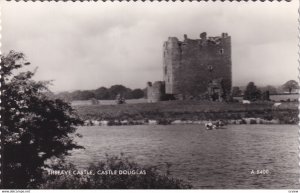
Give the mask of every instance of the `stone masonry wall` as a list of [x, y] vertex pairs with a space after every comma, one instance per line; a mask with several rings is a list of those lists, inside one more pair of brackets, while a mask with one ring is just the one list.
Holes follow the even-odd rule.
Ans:
[[206, 92], [208, 87], [209, 81], [222, 78], [224, 83], [226, 95], [230, 94], [232, 82], [231, 45], [231, 37], [224, 33], [219, 37], [208, 37], [207, 39], [206, 33], [201, 33], [201, 38], [196, 40], [190, 39], [185, 35], [184, 37], [184, 41], [180, 41], [175, 37], [171, 37], [164, 44], [163, 70], [166, 89], [166, 94], [172, 94], [182, 99], [187, 99], [196, 97]]
[[165, 86], [164, 82], [160, 81], [157, 81], [152, 84], [151, 82], [148, 82], [147, 89], [147, 99], [148, 103], [157, 102], [163, 100], [163, 98], [165, 95]]

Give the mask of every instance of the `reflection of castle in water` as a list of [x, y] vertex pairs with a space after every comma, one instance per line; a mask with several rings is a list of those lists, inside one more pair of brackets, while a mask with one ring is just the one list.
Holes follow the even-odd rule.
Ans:
[[171, 99], [208, 99], [221, 101], [229, 97], [231, 89], [232, 81], [231, 46], [231, 37], [226, 33], [222, 33], [222, 36], [218, 37], [207, 37], [206, 32], [200, 34], [200, 39], [193, 40], [184, 35], [184, 41], [180, 41], [175, 37], [169, 37], [165, 43], [164, 41], [163, 62], [163, 81], [157, 81], [153, 83], [148, 82], [147, 93], [148, 102], [154, 102]]

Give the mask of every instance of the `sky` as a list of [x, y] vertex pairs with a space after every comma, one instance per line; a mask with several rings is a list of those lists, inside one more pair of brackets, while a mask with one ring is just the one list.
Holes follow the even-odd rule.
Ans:
[[12, 50], [24, 53], [31, 64], [31, 69], [38, 67], [35, 77], [36, 80], [53, 80], [52, 91], [66, 91], [94, 89], [102, 86], [109, 87], [115, 84], [122, 84], [130, 88], [145, 88], [148, 81], [163, 80], [162, 60], [162, 44], [170, 37], [178, 37], [181, 41], [186, 33], [190, 39], [198, 39], [200, 33], [207, 32], [208, 36], [219, 36], [224, 31], [232, 37], [232, 69], [234, 86], [242, 86], [253, 80], [258, 85], [281, 85], [291, 79], [297, 80], [298, 39], [297, 35], [298, 1], [290, 2], [167, 2], [66, 2], [2, 2], [2, 53], [5, 54]]

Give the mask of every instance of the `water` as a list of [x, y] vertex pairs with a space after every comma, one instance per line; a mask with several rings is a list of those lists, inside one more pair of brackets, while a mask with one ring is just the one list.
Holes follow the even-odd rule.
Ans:
[[[142, 164], [149, 164], [157, 166], [163, 170], [166, 166], [166, 162], [171, 163], [171, 175], [189, 182], [196, 188], [245, 188], [249, 189], [256, 188], [300, 188], [298, 181], [299, 175], [298, 169], [297, 148], [298, 145], [297, 136], [298, 127], [289, 125], [235, 125], [227, 126], [227, 129], [213, 130], [207, 131], [203, 126], [197, 125], [170, 125], [166, 126], [154, 125], [142, 125], [144, 126], [88, 127], [82, 127], [77, 131], [82, 134], [83, 138], [77, 139], [78, 143], [84, 146], [86, 150], [75, 150], [70, 158], [76, 165], [85, 166], [89, 163], [103, 159], [106, 153], [110, 155], [118, 155], [122, 152], [127, 156], [131, 156], [138, 162]], [[269, 170], [271, 174], [261, 175], [251, 174], [251, 170]]]

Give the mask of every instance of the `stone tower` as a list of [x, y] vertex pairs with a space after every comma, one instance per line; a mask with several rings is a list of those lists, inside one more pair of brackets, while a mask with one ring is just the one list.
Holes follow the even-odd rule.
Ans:
[[148, 82], [147, 85], [147, 102], [150, 103], [157, 102], [163, 100], [165, 95], [165, 87], [164, 82], [160, 81], [157, 81], [152, 84], [152, 82]]
[[[189, 39], [186, 34], [183, 41], [179, 41], [176, 37], [169, 37], [163, 46], [163, 77], [165, 84], [165, 93], [173, 96], [178, 99], [187, 99], [196, 98], [208, 92], [208, 88], [214, 81], [218, 80], [222, 88], [223, 97], [229, 96], [231, 91], [232, 79], [231, 47], [231, 37], [226, 33], [222, 33], [222, 35], [217, 37], [207, 37], [206, 32], [200, 34], [200, 39]], [[214, 94], [221, 93], [219, 92]]]

